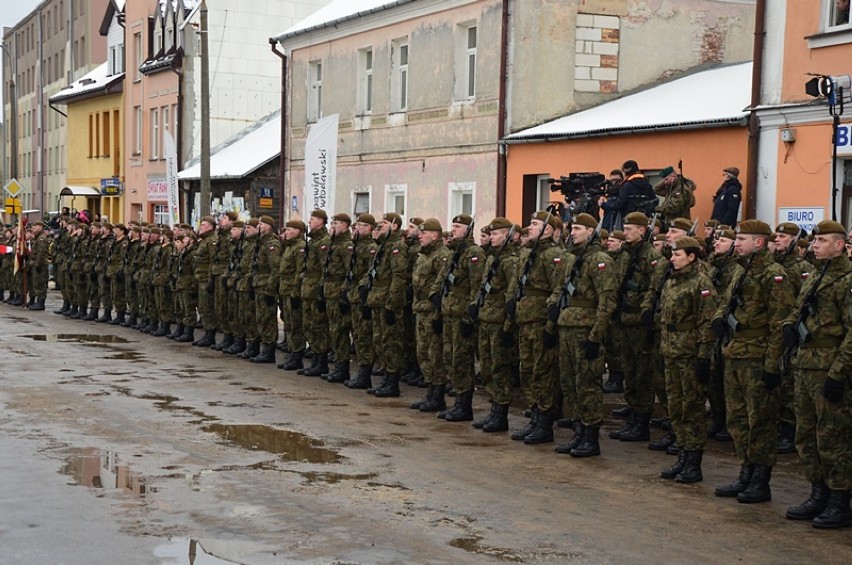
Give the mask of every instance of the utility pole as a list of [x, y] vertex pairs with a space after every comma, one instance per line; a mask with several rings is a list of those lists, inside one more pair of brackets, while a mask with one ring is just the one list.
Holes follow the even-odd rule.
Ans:
[[210, 214], [211, 200], [210, 166], [210, 132], [209, 83], [209, 58], [208, 35], [208, 11], [206, 0], [202, 0], [200, 7], [201, 59], [201, 159], [200, 164], [201, 170], [200, 193], [200, 216], [202, 217]]

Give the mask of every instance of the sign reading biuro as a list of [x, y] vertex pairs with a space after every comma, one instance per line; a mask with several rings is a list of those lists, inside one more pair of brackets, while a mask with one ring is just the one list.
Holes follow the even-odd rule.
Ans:
[[812, 208], [798, 207], [791, 207], [789, 208], [779, 208], [778, 219], [779, 223], [790, 222], [796, 224], [810, 234], [818, 223], [824, 220], [825, 212], [825, 208], [819, 207]]
[[103, 196], [120, 196], [123, 192], [123, 184], [118, 177], [114, 177], [110, 178], [100, 179], [100, 191]]

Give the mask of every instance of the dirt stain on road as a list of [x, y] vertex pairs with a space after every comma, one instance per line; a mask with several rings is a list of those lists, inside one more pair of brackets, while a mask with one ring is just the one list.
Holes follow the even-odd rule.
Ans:
[[211, 424], [202, 428], [203, 431], [216, 434], [226, 441], [252, 451], [260, 450], [281, 455], [284, 460], [326, 464], [343, 462], [344, 458], [337, 451], [325, 448], [323, 442], [301, 433], [277, 429], [268, 426], [255, 424], [245, 425]]
[[59, 342], [97, 343], [108, 343], [112, 344], [121, 343], [130, 343], [127, 339], [114, 335], [73, 334], [55, 334], [53, 335], [24, 335], [23, 337], [37, 341], [50, 342], [48, 343]]

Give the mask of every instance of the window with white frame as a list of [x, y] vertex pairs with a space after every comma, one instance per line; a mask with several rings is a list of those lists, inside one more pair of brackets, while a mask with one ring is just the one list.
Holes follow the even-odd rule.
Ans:
[[458, 214], [463, 214], [473, 215], [475, 208], [475, 196], [476, 182], [449, 182], [449, 203], [448, 207], [450, 220]]
[[827, 20], [828, 24], [827, 28], [840, 27], [846, 27], [850, 25], [850, 0], [827, 0], [828, 16]]
[[109, 53], [109, 65], [108, 69], [109, 77], [124, 72], [124, 45], [121, 44], [110, 46]]
[[561, 194], [552, 192], [551, 189], [551, 184], [547, 179], [552, 178], [548, 175], [538, 175], [538, 188], [536, 202], [536, 210], [544, 210], [553, 202], [561, 201]]
[[322, 88], [323, 70], [322, 61], [313, 61], [308, 64], [309, 81], [308, 104], [308, 112], [307, 121], [311, 123], [319, 121], [322, 117]]
[[362, 189], [353, 191], [352, 196], [352, 203], [353, 215], [357, 218], [358, 215], [369, 212], [370, 208], [370, 193], [369, 189], [365, 190]]
[[142, 131], [143, 129], [142, 106], [134, 106], [133, 141], [133, 155], [141, 155], [142, 151]]
[[407, 37], [393, 41], [392, 46], [392, 58], [393, 72], [391, 78], [392, 97], [393, 111], [400, 112], [407, 110], [408, 105], [409, 49]]
[[405, 218], [407, 199], [407, 184], [385, 184], [386, 202], [385, 212], [394, 212]]
[[163, 32], [160, 26], [159, 22], [155, 23], [154, 38], [154, 56], [161, 51], [163, 47]]
[[[169, 131], [171, 134], [170, 111], [170, 106], [163, 106], [161, 109], [162, 118], [162, 122], [163, 126], [162, 125], [163, 132]], [[165, 149], [162, 157], [165, 158]]]
[[360, 72], [359, 83], [359, 94], [358, 107], [361, 115], [371, 114], [372, 110], [373, 82], [373, 52], [372, 48], [367, 48], [359, 51]]
[[134, 33], [134, 54], [135, 60], [134, 81], [138, 81], [141, 80], [141, 75], [140, 68], [145, 58], [143, 52], [142, 36], [141, 33]]
[[177, 141], [177, 137], [179, 129], [178, 128], [178, 122], [179, 118], [178, 113], [178, 105], [173, 103], [172, 108], [172, 125], [171, 130], [172, 134], [175, 138], [176, 143]]
[[476, 80], [478, 29], [474, 21], [473, 22], [458, 25], [455, 37], [455, 74], [454, 99], [458, 101], [465, 101], [474, 99], [476, 95]]
[[153, 207], [153, 223], [162, 225], [169, 224], [169, 220], [168, 205], [159, 205], [155, 204]]
[[158, 158], [160, 154], [160, 138], [159, 115], [159, 108], [154, 108], [150, 110], [150, 154], [149, 159], [154, 160]]
[[476, 93], [476, 70], [477, 48], [477, 27], [472, 26], [467, 28], [466, 39], [467, 37], [466, 58], [466, 72], [465, 76], [466, 92], [467, 98], [474, 98]]

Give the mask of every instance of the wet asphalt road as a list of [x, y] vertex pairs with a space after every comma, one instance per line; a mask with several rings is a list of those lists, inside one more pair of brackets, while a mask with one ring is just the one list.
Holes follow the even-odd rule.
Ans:
[[[737, 470], [730, 444], [711, 442], [704, 461], [705, 482], [685, 487], [656, 477], [674, 458], [648, 451], [645, 445], [602, 439], [603, 457], [580, 461], [552, 453], [552, 444], [532, 447], [510, 441], [505, 434], [483, 434], [466, 423], [448, 423], [406, 408], [424, 392], [404, 385], [401, 399], [380, 399], [333, 384], [121, 328], [0, 305], [0, 564], [425, 563], [575, 563], [656, 562], [847, 563], [852, 552], [852, 531], [823, 532], [783, 519], [784, 509], [808, 494], [795, 456], [782, 456], [773, 480], [773, 502], [750, 506], [713, 497], [712, 486], [732, 479]], [[476, 394], [477, 413], [486, 409], [486, 397]], [[523, 421], [517, 408], [510, 415], [514, 426]], [[48, 310], [58, 307], [56, 294], [51, 293]], [[606, 402], [616, 406], [620, 395], [607, 395]], [[560, 429], [559, 442], [569, 435]]]

